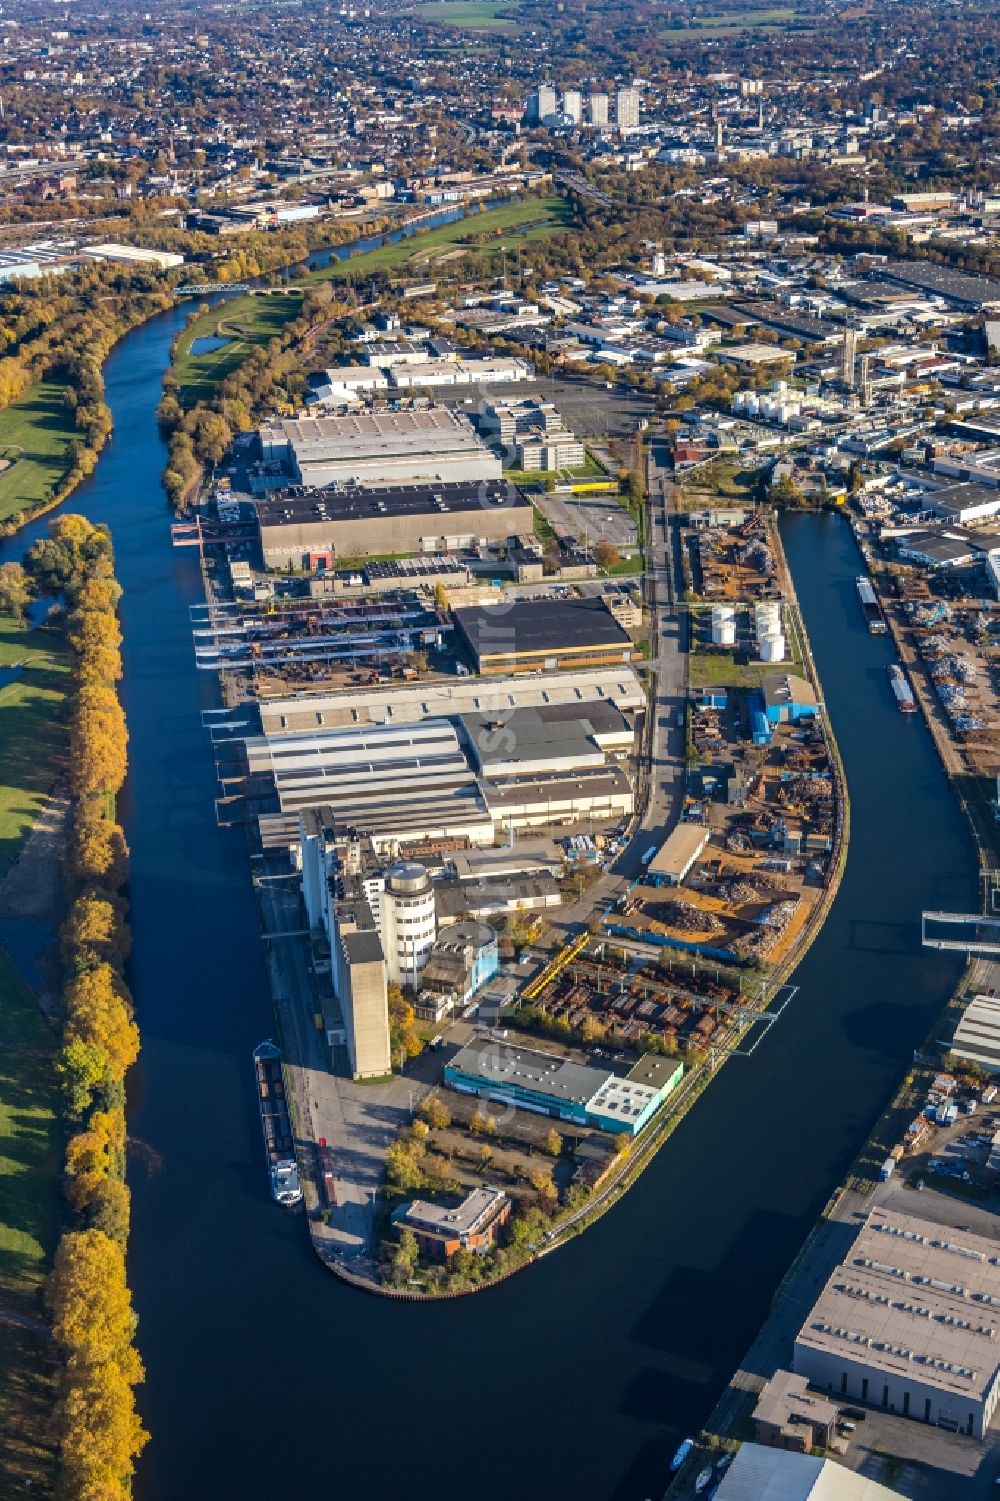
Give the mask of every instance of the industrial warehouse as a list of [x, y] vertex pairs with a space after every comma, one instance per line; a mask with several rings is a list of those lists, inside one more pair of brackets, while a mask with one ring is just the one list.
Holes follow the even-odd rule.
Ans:
[[269, 569], [291, 566], [313, 569], [333, 566], [338, 559], [390, 554], [450, 552], [506, 542], [509, 538], [532, 534], [533, 514], [530, 502], [513, 486], [502, 480], [487, 480], [477, 483], [468, 481], [375, 488], [353, 484], [321, 489], [283, 489], [255, 502], [264, 564]]
[[473, 661], [476, 672], [484, 676], [507, 672], [528, 672], [599, 665], [632, 661], [639, 656], [628, 633], [618, 624], [601, 599], [588, 598], [568, 600], [545, 600], [459, 609], [454, 612], [456, 628]]
[[397, 410], [374, 410], [344, 415], [279, 419], [259, 429], [259, 439], [264, 465], [276, 465], [292, 476], [297, 483], [314, 488], [335, 484], [388, 486], [424, 482], [500, 480], [501, 460], [477, 435], [466, 417], [445, 407]]
[[514, 1044], [500, 1048], [493, 1039], [481, 1038], [461, 1049], [444, 1068], [445, 1082], [455, 1089], [576, 1124], [616, 1134], [639, 1135], [681, 1079], [684, 1064], [672, 1059], [642, 1058], [624, 1079], [594, 1065], [574, 1062], [568, 1058]]
[[1000, 1307], [1000, 1270], [994, 1241], [879, 1208], [870, 1213], [844, 1262], [834, 1270], [794, 1343], [794, 1372], [832, 1393], [980, 1439], [987, 1432], [1000, 1395], [997, 1312]]
[[[298, 812], [309, 807], [330, 806], [340, 828], [360, 828], [382, 849], [432, 839], [490, 846], [508, 830], [587, 820], [612, 821], [632, 813], [634, 793], [626, 770], [609, 762], [590, 729], [586, 703], [579, 705], [577, 722], [555, 720], [542, 752], [519, 767], [515, 759], [478, 773], [479, 756], [466, 732], [446, 718], [315, 730], [311, 733], [248, 737], [245, 743], [247, 797], [256, 807], [261, 838], [265, 848], [290, 847], [296, 841]], [[565, 743], [559, 739], [561, 723], [569, 729]], [[480, 736], [480, 721], [472, 720], [472, 733]]]

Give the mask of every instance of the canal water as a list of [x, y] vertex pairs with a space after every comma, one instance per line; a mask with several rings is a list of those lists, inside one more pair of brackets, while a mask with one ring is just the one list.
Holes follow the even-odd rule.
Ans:
[[[212, 679], [195, 671], [187, 608], [201, 597], [196, 556], [171, 550], [160, 476], [166, 454], [153, 418], [171, 340], [185, 318], [177, 309], [123, 339], [105, 367], [115, 437], [70, 505], [112, 528], [121, 583], [131, 773], [121, 807], [131, 848], [132, 976], [144, 1047], [130, 1089], [130, 1174], [135, 1206], [130, 1258], [147, 1378], [139, 1401], [153, 1439], [139, 1468], [137, 1501], [273, 1501], [273, 1497], [348, 1495], [355, 1501], [400, 1496], [507, 1501], [511, 1494], [591, 1501], [637, 1501], [660, 1494], [672, 1448], [704, 1419], [767, 1312], [773, 1290], [928, 1029], [958, 972], [951, 958], [919, 952], [919, 910], [975, 900], [973, 851], [924, 726], [896, 713], [884, 672], [892, 647], [864, 631], [853, 590], [858, 558], [846, 524], [834, 516], [789, 517], [784, 538], [853, 796], [852, 844], [845, 878], [827, 925], [795, 975], [800, 995], [750, 1060], [730, 1063], [623, 1202], [575, 1242], [493, 1292], [436, 1306], [389, 1303], [337, 1283], [312, 1255], [303, 1218], [277, 1210], [267, 1192], [251, 1074], [251, 1049], [274, 1030], [245, 851], [239, 835], [214, 828], [212, 759], [198, 717], [215, 700]], [[9, 557], [46, 529], [43, 520], [6, 546]]]

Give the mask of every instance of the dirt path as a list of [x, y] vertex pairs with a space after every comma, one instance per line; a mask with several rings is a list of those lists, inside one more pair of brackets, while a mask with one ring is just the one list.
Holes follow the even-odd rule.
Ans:
[[62, 864], [68, 832], [69, 803], [65, 796], [57, 793], [50, 797], [31, 830], [16, 861], [0, 883], [0, 919], [55, 919], [58, 915], [62, 899]]

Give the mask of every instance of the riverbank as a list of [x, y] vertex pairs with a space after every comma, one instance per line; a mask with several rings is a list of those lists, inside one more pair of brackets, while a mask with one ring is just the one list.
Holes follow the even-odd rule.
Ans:
[[930, 665], [916, 649], [910, 625], [903, 616], [900, 599], [891, 588], [886, 558], [870, 553], [865, 560], [887, 625], [913, 689], [923, 717], [978, 849], [980, 866], [984, 871], [996, 867], [1000, 858], [1000, 824], [980, 785], [982, 778], [975, 776], [967, 763], [962, 749], [953, 736], [930, 672]]
[[0, 616], [0, 718], [3, 728], [0, 738], [0, 880], [13, 865], [27, 836], [42, 811], [65, 762], [67, 741], [64, 719], [66, 697], [69, 685], [69, 652], [64, 638], [54, 630], [26, 625], [9, 616]]
[[[328, 266], [309, 272], [308, 282], [368, 278], [373, 272], [397, 270], [404, 265], [419, 279], [426, 280], [435, 270], [435, 252], [455, 247], [457, 241], [468, 241], [467, 253], [494, 257], [522, 242], [548, 237], [572, 226], [573, 211], [568, 199], [560, 194], [543, 198], [525, 198], [491, 208], [484, 199], [481, 206], [468, 204], [463, 218], [453, 223], [419, 232], [419, 245], [415, 248], [405, 239], [331, 261]], [[454, 255], [440, 258], [442, 265], [453, 265]], [[517, 237], [510, 239], [503, 237], [510, 231]]]
[[74, 415], [65, 400], [68, 381], [45, 380], [35, 384], [22, 396], [0, 411], [0, 460], [4, 464], [0, 476], [0, 524], [20, 510], [34, 515], [41, 506], [52, 503], [70, 469], [69, 447], [81, 437], [75, 426]]

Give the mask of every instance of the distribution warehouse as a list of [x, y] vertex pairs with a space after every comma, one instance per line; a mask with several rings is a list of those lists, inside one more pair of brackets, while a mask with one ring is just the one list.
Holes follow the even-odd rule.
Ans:
[[298, 483], [312, 487], [341, 484], [397, 485], [419, 482], [499, 480], [502, 460], [477, 435], [466, 417], [443, 406], [409, 410], [376, 410], [347, 415], [280, 419], [260, 428], [259, 437], [264, 463], [281, 463]]
[[381, 488], [351, 484], [316, 490], [290, 489], [273, 492], [255, 503], [264, 562], [268, 568], [310, 565], [320, 553], [328, 564], [339, 558], [377, 554], [450, 552], [491, 543], [505, 543], [510, 536], [531, 535], [533, 526], [532, 505], [515, 487], [502, 480], [397, 485]]
[[834, 1270], [794, 1343], [794, 1371], [835, 1395], [871, 1403], [886, 1410], [979, 1438], [986, 1434], [1000, 1394], [1000, 1270], [996, 1242], [891, 1211], [872, 1210], [843, 1263]]
[[601, 599], [590, 598], [569, 600], [543, 600], [459, 609], [453, 613], [458, 633], [468, 650], [480, 675], [628, 662], [638, 655], [628, 634], [615, 620]]

